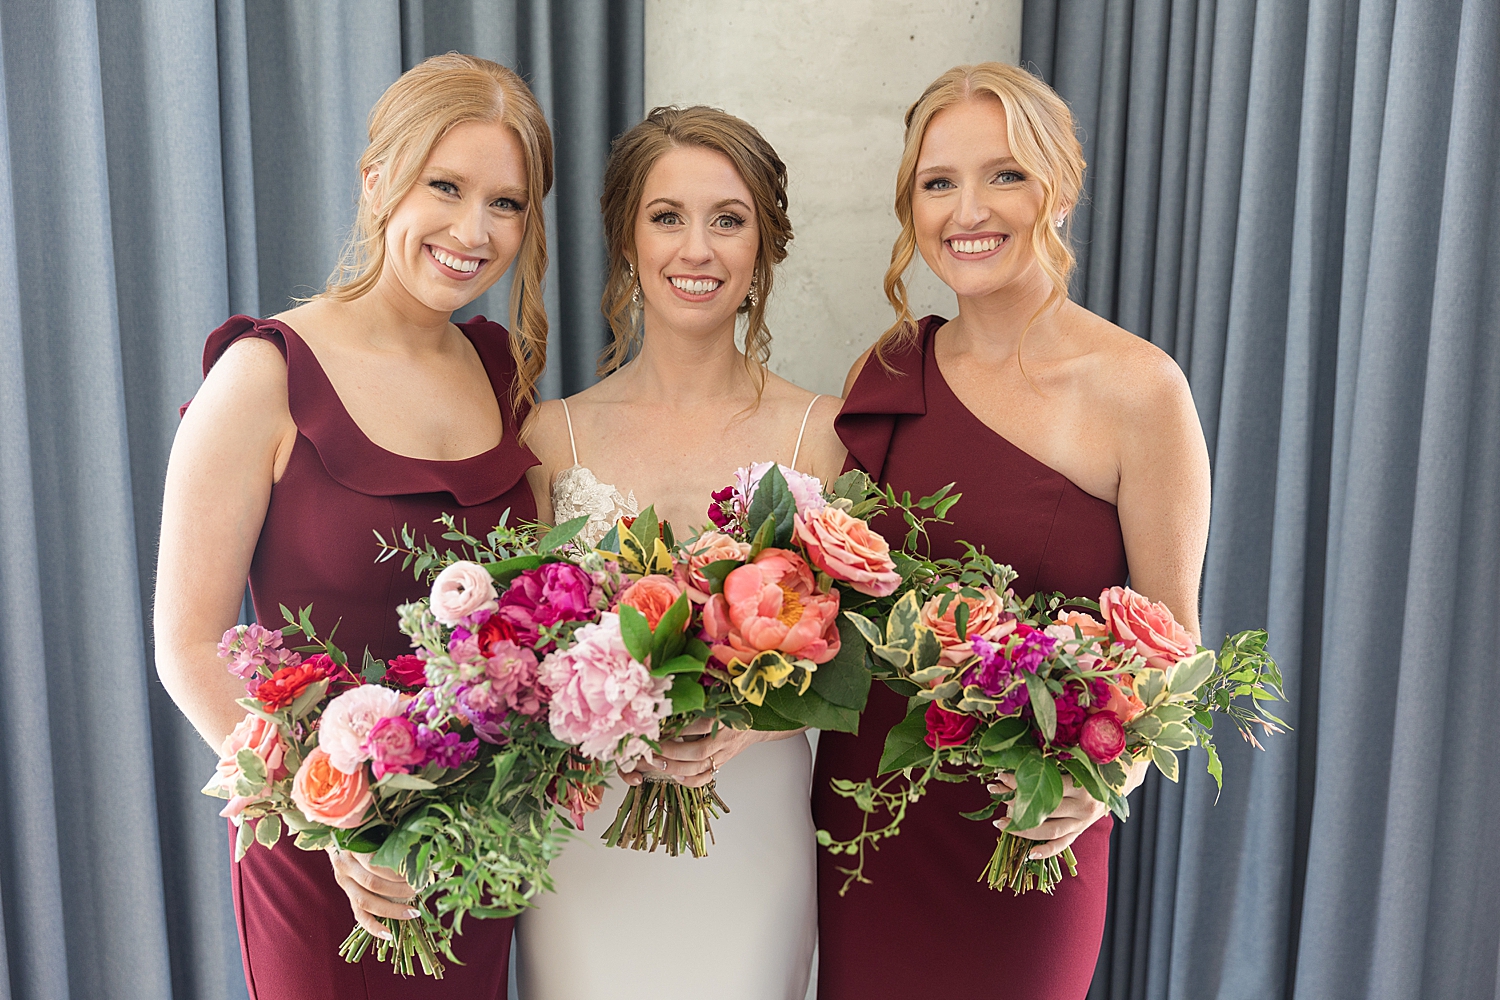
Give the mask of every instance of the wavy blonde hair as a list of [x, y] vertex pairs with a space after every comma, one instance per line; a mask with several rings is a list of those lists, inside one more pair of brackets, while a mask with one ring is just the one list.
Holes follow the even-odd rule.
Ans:
[[636, 285], [628, 263], [636, 254], [635, 225], [648, 174], [663, 154], [676, 147], [697, 146], [726, 155], [750, 191], [759, 235], [759, 245], [753, 279], [757, 302], [742, 301], [738, 311], [747, 315], [745, 358], [757, 380], [757, 393], [764, 390], [766, 365], [769, 360], [771, 335], [764, 316], [773, 285], [775, 266], [784, 260], [793, 234], [787, 210], [787, 169], [773, 147], [748, 122], [721, 110], [705, 106], [654, 108], [644, 120], [614, 140], [604, 176], [601, 208], [609, 265], [601, 306], [614, 336], [602, 355], [597, 374], [605, 376], [629, 360], [642, 339], [641, 310], [631, 301]]
[[1028, 322], [1026, 330], [1052, 306], [1065, 300], [1076, 260], [1069, 241], [1072, 212], [1060, 231], [1051, 222], [1060, 208], [1077, 204], [1086, 165], [1069, 106], [1042, 80], [1021, 68], [995, 62], [955, 66], [933, 81], [906, 113], [904, 149], [897, 177], [894, 207], [900, 226], [884, 281], [884, 291], [897, 316], [895, 322], [876, 342], [876, 357], [890, 371], [889, 355], [913, 347], [919, 337], [904, 278], [918, 250], [912, 212], [917, 164], [926, 132], [936, 114], [963, 101], [991, 97], [998, 100], [1006, 112], [1007, 137], [1012, 157], [1043, 186], [1043, 203], [1030, 233], [1030, 250], [1053, 286], [1048, 298]]
[[548, 260], [542, 202], [553, 184], [553, 147], [550, 129], [536, 99], [518, 75], [502, 65], [473, 56], [452, 52], [427, 59], [406, 72], [386, 90], [369, 114], [369, 143], [357, 166], [362, 179], [371, 168], [381, 167], [373, 192], [366, 192], [363, 183], [354, 228], [320, 297], [349, 302], [366, 294], [378, 282], [386, 257], [386, 232], [392, 212], [415, 184], [434, 147], [455, 126], [469, 122], [497, 122], [511, 129], [521, 141], [527, 168], [527, 214], [511, 287], [509, 344], [517, 368], [509, 399], [512, 415], [535, 398], [535, 385], [546, 364], [548, 321], [541, 292]]

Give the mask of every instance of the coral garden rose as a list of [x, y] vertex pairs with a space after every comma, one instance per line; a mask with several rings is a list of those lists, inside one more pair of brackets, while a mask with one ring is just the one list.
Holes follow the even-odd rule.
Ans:
[[726, 576], [723, 589], [704, 606], [703, 627], [712, 641], [713, 656], [726, 666], [736, 660], [747, 665], [761, 652], [774, 650], [821, 665], [836, 657], [840, 643], [837, 621], [839, 602], [837, 593], [819, 593], [811, 568], [796, 552], [767, 547], [751, 562], [736, 568]]
[[534, 645], [539, 637], [539, 629], [570, 621], [593, 621], [598, 615], [595, 603], [595, 583], [590, 575], [571, 563], [555, 562], [519, 574], [499, 600], [498, 616], [513, 626], [519, 642], [528, 646]]
[[925, 713], [926, 731], [924, 740], [930, 748], [937, 749], [941, 747], [961, 745], [969, 738], [977, 724], [977, 720], [971, 716], [951, 712], [941, 707], [937, 702], [932, 702]]
[[389, 772], [410, 773], [413, 768], [426, 763], [427, 753], [418, 743], [416, 726], [407, 718], [398, 716], [384, 718], [378, 721], [371, 730], [367, 742], [371, 756], [372, 771], [377, 781]]
[[815, 477], [801, 473], [790, 467], [769, 462], [754, 463], [751, 467], [738, 469], [735, 474], [735, 490], [747, 510], [752, 502], [760, 482], [771, 468], [775, 464], [786, 482], [791, 493], [798, 513], [806, 515], [821, 509], [828, 503], [822, 495], [822, 482]]
[[497, 597], [492, 577], [485, 568], [473, 562], [458, 561], [445, 568], [433, 583], [429, 608], [438, 621], [448, 626], [456, 625], [464, 618], [490, 605]]
[[1115, 714], [1123, 724], [1135, 719], [1145, 711], [1145, 705], [1133, 690], [1133, 679], [1128, 675], [1119, 675], [1113, 680], [1105, 679], [1109, 694], [1102, 708]]
[[291, 795], [293, 801], [307, 819], [339, 829], [347, 829], [359, 826], [374, 798], [362, 767], [349, 774], [334, 766], [329, 755], [321, 746], [313, 750], [303, 762], [293, 780]]
[[384, 682], [402, 687], [423, 687], [427, 685], [425, 661], [416, 655], [405, 654], [388, 660]]
[[578, 830], [583, 830], [586, 816], [598, 809], [603, 799], [604, 787], [599, 785], [591, 786], [576, 782], [563, 782], [563, 794], [555, 798], [557, 804], [568, 811], [571, 821]]
[[254, 695], [270, 711], [277, 711], [289, 706], [305, 691], [315, 683], [334, 676], [340, 669], [327, 653], [317, 655], [300, 663], [282, 667], [257, 685]]
[[652, 752], [647, 740], [659, 740], [661, 720], [671, 713], [671, 700], [665, 695], [672, 681], [668, 677], [653, 678], [645, 666], [632, 658], [624, 643], [617, 614], [605, 611], [596, 622], [585, 624], [574, 633], [572, 646], [549, 654], [540, 664], [539, 679], [552, 693], [549, 709], [549, 725], [554, 737], [577, 746], [579, 752], [591, 758], [629, 763]]
[[[630, 606], [641, 612], [652, 629], [656, 628], [661, 619], [681, 595], [682, 591], [670, 576], [656, 574], [643, 576], [619, 593], [618, 604]], [[688, 622], [684, 620], [684, 628]]]
[[377, 685], [361, 685], [339, 695], [328, 703], [319, 723], [319, 745], [329, 756], [333, 766], [344, 773], [359, 771], [359, 764], [371, 758], [367, 742], [370, 732], [381, 719], [403, 715], [403, 697], [399, 692]]
[[1168, 608], [1162, 603], [1149, 601], [1143, 596], [1126, 587], [1114, 587], [1102, 592], [1099, 601], [1101, 614], [1117, 642], [1133, 649], [1145, 658], [1149, 666], [1164, 670], [1196, 651], [1196, 643], [1190, 634], [1177, 622]]
[[1125, 751], [1126, 735], [1120, 719], [1113, 711], [1103, 710], [1089, 716], [1083, 724], [1079, 734], [1079, 746], [1090, 758], [1099, 763], [1107, 763], [1116, 759]]
[[[957, 666], [973, 656], [972, 639], [977, 636], [993, 643], [1001, 640], [1015, 629], [1015, 617], [1005, 611], [1003, 597], [988, 587], [980, 589], [981, 597], [971, 597], [956, 592], [962, 588], [955, 583], [948, 586], [955, 594], [943, 609], [943, 603], [947, 595], [939, 593], [930, 598], [919, 611], [919, 623], [933, 630], [942, 648], [940, 663], [950, 666]], [[956, 617], [960, 603], [968, 607], [965, 639], [959, 640]]]
[[265, 799], [267, 795], [240, 796], [234, 794], [235, 785], [243, 773], [237, 759], [239, 752], [248, 748], [261, 762], [269, 783], [286, 777], [285, 757], [286, 747], [277, 726], [254, 714], [247, 714], [221, 745], [220, 757], [215, 776], [208, 786], [230, 793], [230, 799], [219, 815], [228, 818], [238, 816], [249, 805]]
[[701, 573], [705, 567], [717, 561], [731, 560], [743, 562], [749, 557], [750, 545], [736, 540], [717, 531], [707, 531], [685, 546], [686, 562], [678, 562], [674, 568], [674, 579], [688, 594], [690, 600], [696, 603], [706, 603], [712, 595], [710, 581]]
[[870, 529], [866, 522], [835, 507], [827, 506], [805, 516], [799, 513], [794, 518], [794, 535], [804, 545], [813, 566], [836, 580], [846, 583], [858, 592], [877, 597], [889, 596], [901, 585], [901, 578], [890, 555], [889, 545], [883, 537]]
[[1075, 626], [1084, 638], [1097, 637], [1105, 637], [1109, 635], [1109, 631], [1107, 627], [1087, 613], [1076, 611], [1068, 611], [1055, 617], [1055, 625], [1064, 627], [1071, 638]]

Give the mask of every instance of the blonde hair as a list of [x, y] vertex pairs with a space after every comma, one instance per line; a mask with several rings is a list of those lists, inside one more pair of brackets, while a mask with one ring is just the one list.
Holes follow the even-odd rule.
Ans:
[[917, 251], [912, 209], [917, 164], [926, 131], [937, 113], [962, 102], [987, 95], [999, 100], [1004, 109], [1011, 155], [1043, 187], [1043, 202], [1030, 234], [1030, 250], [1053, 286], [1047, 299], [1027, 323], [1027, 330], [1046, 310], [1067, 299], [1069, 281], [1076, 261], [1068, 239], [1072, 212], [1060, 230], [1051, 223], [1059, 207], [1076, 205], [1086, 166], [1069, 107], [1045, 82], [1025, 70], [997, 62], [955, 66], [931, 83], [905, 115], [905, 143], [896, 181], [895, 210], [901, 228], [893, 246], [883, 288], [896, 314], [895, 322], [876, 342], [876, 356], [889, 371], [888, 355], [913, 347], [919, 336], [903, 278]]
[[628, 361], [643, 336], [640, 311], [632, 301], [636, 280], [630, 270], [629, 259], [635, 255], [635, 223], [649, 172], [664, 153], [676, 147], [695, 146], [719, 152], [729, 159], [751, 193], [760, 239], [752, 286], [757, 301], [741, 303], [738, 311], [747, 314], [745, 357], [757, 380], [757, 392], [763, 391], [771, 338], [764, 316], [773, 285], [774, 266], [784, 261], [793, 232], [787, 212], [787, 169], [771, 145], [748, 123], [717, 108], [697, 107], [656, 107], [646, 118], [614, 141], [605, 171], [601, 204], [609, 267], [600, 307], [610, 324], [614, 336], [599, 360], [598, 375], [607, 375]]
[[526, 161], [527, 212], [510, 295], [510, 348], [517, 368], [509, 399], [512, 415], [524, 404], [534, 402], [536, 382], [545, 368], [548, 326], [541, 288], [548, 262], [542, 202], [553, 184], [553, 149], [550, 129], [536, 99], [518, 75], [502, 65], [473, 56], [452, 52], [427, 59], [406, 72], [385, 91], [369, 115], [369, 143], [358, 164], [361, 179], [373, 168], [381, 167], [373, 192], [363, 186], [353, 230], [321, 297], [346, 302], [363, 296], [377, 284], [386, 258], [386, 232], [392, 212], [415, 184], [434, 147], [456, 126], [468, 122], [497, 122], [511, 129], [520, 140]]

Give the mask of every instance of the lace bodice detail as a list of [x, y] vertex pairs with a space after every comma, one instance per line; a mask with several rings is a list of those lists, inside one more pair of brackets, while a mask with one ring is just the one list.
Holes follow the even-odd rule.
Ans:
[[551, 487], [551, 496], [556, 524], [587, 514], [590, 519], [577, 537], [581, 543], [591, 547], [599, 542], [620, 517], [634, 517], [640, 513], [634, 493], [622, 494], [614, 485], [601, 483], [591, 469], [576, 464], [557, 474]]

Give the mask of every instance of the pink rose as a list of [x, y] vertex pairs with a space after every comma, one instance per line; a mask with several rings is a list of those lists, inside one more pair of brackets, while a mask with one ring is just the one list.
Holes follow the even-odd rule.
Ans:
[[208, 787], [229, 791], [231, 798], [219, 815], [228, 818], [238, 816], [248, 805], [266, 800], [269, 789], [253, 796], [241, 796], [234, 794], [234, 786], [243, 774], [236, 757], [241, 750], [248, 749], [262, 762], [268, 783], [283, 779], [288, 773], [284, 763], [286, 747], [277, 726], [254, 714], [247, 714], [222, 744], [215, 778]]
[[704, 606], [703, 625], [712, 641], [713, 656], [726, 666], [736, 660], [747, 665], [762, 651], [777, 650], [794, 658], [811, 660], [815, 664], [826, 663], [837, 655], [841, 643], [836, 621], [839, 608], [838, 593], [821, 594], [816, 588], [812, 570], [799, 554], [786, 550], [767, 547], [750, 563], [737, 567], [726, 576], [723, 589]]
[[1196, 651], [1196, 643], [1190, 634], [1179, 624], [1164, 604], [1149, 601], [1143, 596], [1125, 587], [1114, 587], [1102, 592], [1099, 601], [1101, 613], [1115, 640], [1125, 646], [1133, 648], [1144, 657], [1150, 667], [1164, 670]]
[[410, 773], [411, 769], [426, 762], [427, 754], [418, 744], [416, 726], [404, 716], [382, 718], [372, 727], [367, 742], [371, 755], [373, 776], [378, 780], [390, 772]]
[[359, 826], [373, 799], [363, 767], [347, 773], [332, 765], [329, 755], [321, 746], [313, 750], [303, 762], [293, 780], [291, 795], [294, 803], [307, 819], [339, 829], [347, 829]]
[[924, 740], [930, 748], [937, 749], [941, 747], [961, 745], [965, 743], [977, 725], [977, 721], [974, 717], [948, 711], [940, 706], [937, 702], [932, 702], [928, 707], [925, 717], [927, 731]]
[[805, 516], [799, 513], [794, 516], [794, 537], [805, 546], [809, 560], [815, 568], [867, 595], [882, 597], [892, 595], [902, 582], [891, 558], [887, 541], [869, 528], [866, 522], [835, 507], [826, 506]]
[[597, 621], [580, 627], [574, 634], [572, 646], [549, 654], [540, 664], [539, 681], [553, 692], [549, 710], [549, 727], [556, 738], [576, 745], [579, 753], [595, 759], [628, 763], [652, 753], [647, 741], [660, 739], [660, 721], [671, 713], [671, 702], [666, 693], [672, 682], [668, 677], [652, 677], [645, 666], [632, 658], [624, 643], [616, 613], [604, 612]]
[[1120, 719], [1112, 711], [1104, 710], [1089, 716], [1080, 729], [1078, 744], [1080, 748], [1098, 763], [1107, 763], [1116, 759], [1125, 751], [1126, 735]]
[[[978, 588], [983, 596], [978, 598], [955, 593], [962, 588], [956, 583], [950, 583], [947, 588], [954, 593], [945, 610], [941, 610], [947, 594], [937, 593], [920, 608], [919, 623], [933, 630], [942, 648], [940, 664], [956, 667], [974, 656], [972, 640], [976, 636], [996, 644], [1016, 629], [1015, 617], [1004, 610], [1004, 598], [990, 588]], [[965, 639], [959, 640], [956, 617], [959, 604], [968, 606]]]
[[687, 562], [675, 565], [674, 576], [677, 583], [687, 591], [690, 600], [696, 603], [706, 603], [711, 597], [711, 585], [701, 571], [711, 563], [727, 560], [743, 562], [748, 559], [750, 546], [716, 531], [707, 531], [686, 546]]
[[377, 685], [361, 685], [339, 695], [329, 702], [319, 723], [319, 745], [329, 756], [333, 767], [347, 774], [359, 770], [359, 764], [371, 758], [367, 740], [370, 733], [381, 719], [403, 715], [403, 697], [399, 692]]
[[621, 592], [618, 598], [618, 604], [632, 606], [644, 615], [650, 627], [654, 630], [663, 616], [677, 600], [682, 592], [669, 576], [654, 574], [644, 576]]
[[430, 610], [439, 622], [451, 626], [458, 624], [465, 617], [489, 606], [498, 598], [491, 576], [485, 568], [473, 562], [459, 561], [445, 568], [434, 581], [430, 601]]

